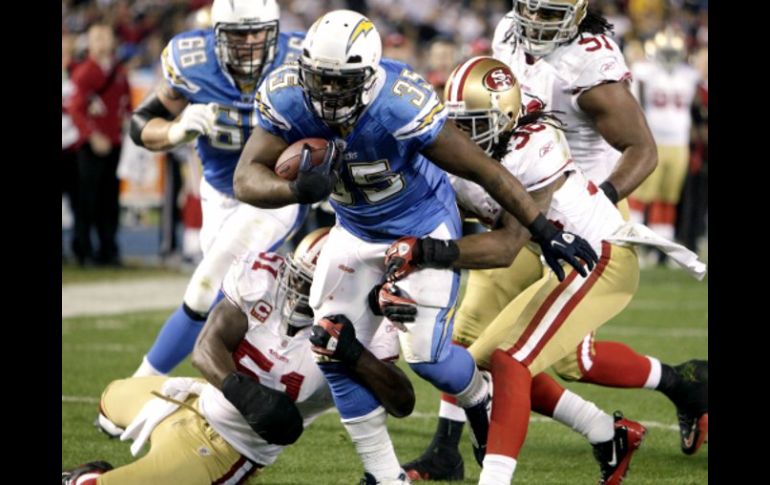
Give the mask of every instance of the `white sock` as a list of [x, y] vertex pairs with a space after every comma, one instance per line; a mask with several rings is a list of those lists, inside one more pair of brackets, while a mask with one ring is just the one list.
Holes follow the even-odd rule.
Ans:
[[380, 482], [397, 479], [402, 470], [394, 451], [386, 426], [386, 412], [381, 405], [369, 414], [352, 420], [342, 421], [349, 434], [362, 461], [365, 471], [371, 474]]
[[478, 369], [474, 367], [474, 373], [468, 386], [462, 391], [455, 396], [457, 399], [457, 405], [462, 408], [466, 409], [482, 402], [489, 392], [489, 386], [486, 380], [482, 376]]
[[479, 479], [478, 485], [510, 485], [516, 466], [517, 460], [508, 456], [492, 454], [488, 454], [484, 457], [482, 470]]
[[650, 361], [651, 365], [650, 373], [643, 387], [647, 389], [655, 390], [658, 386], [660, 382], [662, 372], [661, 367], [660, 361], [656, 358], [650, 356], [646, 356], [649, 361]]
[[644, 212], [640, 211], [632, 210], [630, 212], [630, 221], [634, 223], [644, 224]]
[[614, 422], [612, 417], [597, 407], [594, 403], [587, 401], [569, 390], [565, 390], [554, 409], [553, 419], [569, 427], [587, 438], [589, 442], [593, 444], [608, 441], [614, 437]]
[[154, 368], [145, 355], [143, 358], [142, 362], [135, 372], [132, 377], [156, 376], [160, 376], [167, 375]]
[[442, 399], [441, 401], [440, 399], [439, 417], [449, 419], [455, 421], [462, 422], [466, 422], [467, 418], [464, 410], [460, 407], [455, 404], [448, 403]]

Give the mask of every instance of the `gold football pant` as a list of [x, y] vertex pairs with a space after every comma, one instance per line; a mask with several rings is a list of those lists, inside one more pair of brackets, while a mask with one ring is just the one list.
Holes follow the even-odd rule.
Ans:
[[470, 346], [504, 308], [528, 287], [538, 281], [543, 275], [543, 268], [538, 255], [528, 248], [524, 246], [510, 267], [481, 270], [472, 270], [468, 272], [468, 279], [465, 293], [456, 315], [453, 330], [453, 341], [466, 347]]
[[633, 197], [644, 203], [663, 202], [670, 204], [678, 204], [687, 173], [689, 158], [689, 149], [687, 145], [675, 146], [658, 145], [658, 164], [653, 173], [649, 175], [633, 194]]
[[632, 298], [638, 286], [639, 272], [636, 252], [631, 248], [614, 245], [604, 242], [600, 261], [587, 278], [583, 278], [570, 267], [564, 281], [560, 283], [553, 274], [548, 273], [521, 293], [502, 310], [468, 349], [480, 367], [489, 368], [491, 354], [497, 349], [504, 351], [529, 368], [531, 375], [536, 375], [564, 358], [574, 359], [575, 350], [585, 337], [623, 310]]
[[[104, 485], [129, 484], [158, 485], [198, 485], [243, 483], [259, 467], [231, 447], [208, 423], [199, 413], [185, 407], [181, 407], [160, 422], [150, 435], [151, 448], [144, 456], [129, 464], [115, 469], [99, 477], [98, 484]], [[112, 422], [124, 429], [131, 423], [147, 401], [155, 397], [150, 391], [159, 391], [167, 377], [151, 376], [124, 379], [111, 382], [104, 391], [101, 400], [101, 411]], [[196, 410], [198, 396], [190, 396], [185, 402]]]

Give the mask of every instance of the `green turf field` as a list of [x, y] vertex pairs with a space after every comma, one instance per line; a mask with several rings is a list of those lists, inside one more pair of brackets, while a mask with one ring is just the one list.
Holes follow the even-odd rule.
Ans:
[[[131, 375], [171, 309], [167, 311], [134, 313], [109, 316], [64, 319], [62, 323], [62, 468], [88, 461], [103, 459], [117, 466], [130, 462], [129, 444], [107, 439], [92, 426], [100, 393], [111, 379]], [[625, 341], [638, 351], [656, 356], [664, 362], [678, 364], [688, 358], [708, 358], [708, 329], [707, 282], [697, 282], [680, 271], [660, 269], [643, 272], [639, 291], [628, 309], [601, 329], [598, 338]], [[630, 484], [708, 484], [708, 444], [696, 455], [688, 458], [679, 451], [674, 408], [662, 394], [643, 390], [614, 390], [579, 384], [566, 386], [610, 412], [619, 408], [630, 418], [648, 424], [648, 435], [641, 449], [635, 456], [626, 482]], [[269, 484], [355, 484], [363, 474], [362, 467], [336, 413], [330, 413], [318, 419], [305, 433], [297, 444], [286, 451], [275, 465], [265, 470], [255, 482]], [[598, 480], [598, 467], [591, 454], [591, 448], [583, 438], [550, 420], [536, 417], [530, 424], [527, 442], [520, 456], [514, 482], [518, 484], [592, 484]], [[434, 416], [438, 407], [438, 393], [404, 367], [411, 377], [417, 393], [417, 403], [414, 415], [402, 420], [389, 419], [389, 428], [399, 458], [404, 462], [421, 453], [432, 435], [435, 425]], [[469, 440], [464, 436], [462, 449], [466, 466], [466, 484], [476, 483], [480, 470], [473, 459]], [[188, 360], [176, 370], [175, 375], [197, 375]], [[71, 281], [93, 281], [94, 277], [81, 277], [73, 272], [65, 279]]]

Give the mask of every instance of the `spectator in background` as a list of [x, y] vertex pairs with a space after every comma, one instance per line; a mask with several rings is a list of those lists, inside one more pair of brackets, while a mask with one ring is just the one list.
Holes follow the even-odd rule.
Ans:
[[[631, 199], [632, 219], [639, 223], [645, 220], [650, 228], [664, 238], [673, 239], [676, 220], [676, 207], [679, 202], [688, 168], [691, 121], [691, 107], [700, 79], [698, 72], [686, 63], [685, 38], [673, 29], [669, 28], [656, 34], [654, 41], [648, 41], [645, 47], [649, 61], [636, 63], [631, 71], [637, 84], [639, 100], [645, 112], [647, 122], [657, 145], [658, 164], [655, 169], [634, 192]], [[654, 263], [651, 256], [645, 263]]]
[[481, 37], [469, 43], [463, 50], [462, 58], [467, 58], [479, 56], [491, 56], [492, 52], [492, 45], [489, 39]]
[[426, 66], [425, 79], [433, 86], [437, 93], [443, 93], [444, 87], [449, 76], [459, 61], [459, 54], [457, 46], [452, 38], [442, 36], [436, 38], [431, 44], [424, 63]]
[[[79, 195], [75, 218], [75, 230], [74, 251], [80, 265], [92, 263], [104, 265], [120, 265], [120, 255], [116, 240], [119, 214], [119, 186], [116, 173], [121, 147], [123, 121], [130, 109], [129, 85], [125, 68], [114, 58], [115, 40], [111, 27], [103, 24], [93, 24], [88, 31], [88, 58], [74, 69], [72, 76], [74, 89], [68, 110], [79, 132], [77, 160]], [[91, 241], [91, 227], [96, 227], [99, 243], [98, 251], [93, 253]]]
[[397, 60], [408, 64], [411, 66], [415, 66], [417, 60], [415, 51], [414, 44], [410, 38], [398, 32], [394, 32], [387, 35], [383, 40], [383, 57]]
[[[62, 34], [62, 143], [61, 160], [62, 182], [62, 197], [67, 196], [69, 209], [69, 213], [74, 216], [77, 205], [77, 159], [74, 147], [79, 137], [78, 130], [66, 109], [68, 103], [74, 89], [71, 79], [71, 74], [76, 64], [74, 59], [75, 43], [74, 36], [67, 34]], [[62, 247], [62, 260], [66, 257], [63, 242]], [[69, 227], [63, 221], [62, 228]]]
[[703, 47], [692, 55], [690, 61], [702, 78], [691, 106], [692, 125], [690, 143], [690, 153], [689, 168], [677, 214], [676, 236], [687, 246], [696, 249], [700, 253], [707, 249], [706, 237], [707, 233], [708, 198], [708, 47]]

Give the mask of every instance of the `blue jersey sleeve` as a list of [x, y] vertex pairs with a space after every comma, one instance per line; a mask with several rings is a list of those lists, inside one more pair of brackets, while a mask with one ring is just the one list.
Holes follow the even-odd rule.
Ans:
[[262, 83], [255, 98], [255, 107], [258, 125], [263, 129], [274, 135], [286, 138], [287, 133], [292, 128], [287, 119], [280, 113], [279, 109], [283, 108], [285, 96], [280, 95], [281, 90], [297, 84], [298, 80], [298, 72], [290, 66], [283, 66], [271, 73]]
[[261, 128], [274, 135], [281, 137], [288, 143], [307, 137], [315, 124], [309, 111], [306, 109], [302, 91], [298, 84], [298, 69], [296, 64], [286, 64], [275, 70], [263, 81], [255, 98], [255, 107], [257, 123]]

